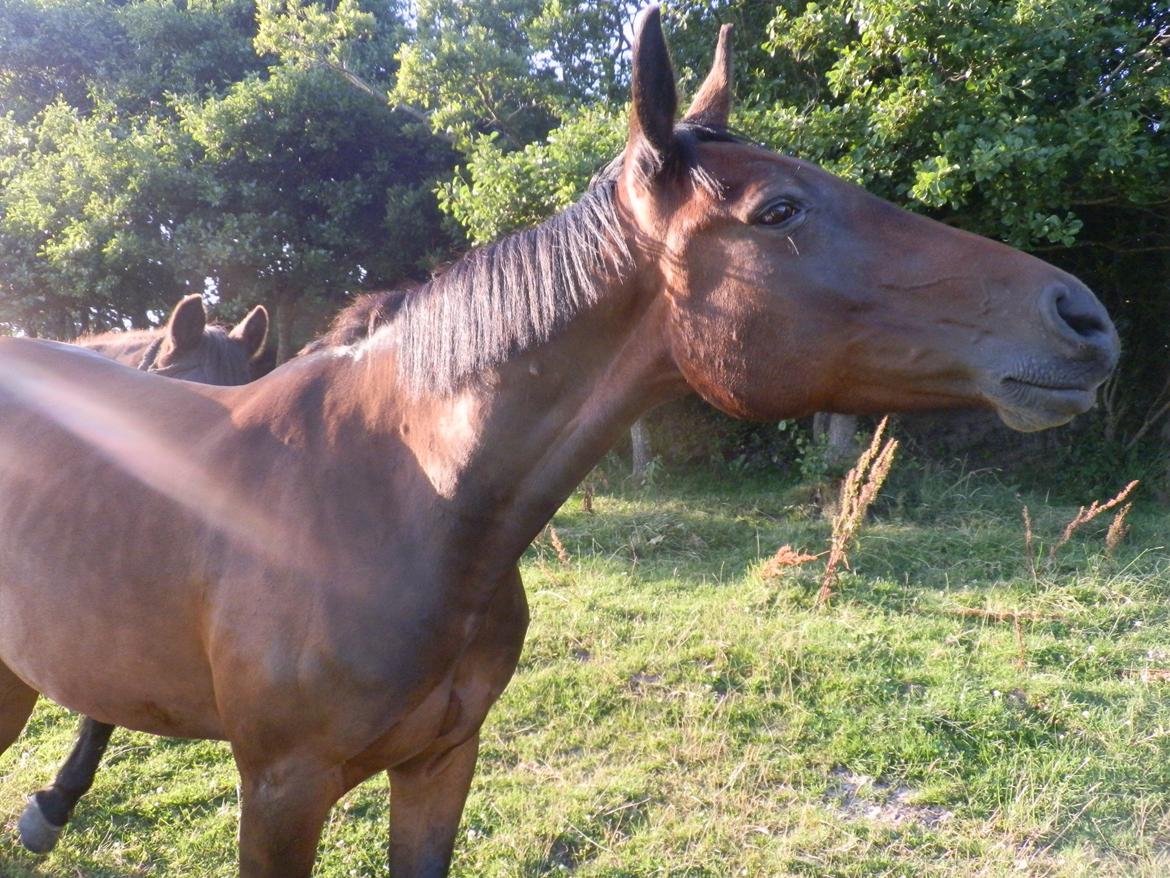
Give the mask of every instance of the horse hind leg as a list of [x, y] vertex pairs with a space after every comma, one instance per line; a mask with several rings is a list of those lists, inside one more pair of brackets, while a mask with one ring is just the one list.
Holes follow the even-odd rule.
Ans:
[[91, 787], [99, 764], [115, 727], [86, 717], [81, 723], [77, 740], [68, 758], [58, 772], [51, 786], [36, 792], [29, 799], [18, 825], [22, 843], [31, 852], [42, 854], [52, 850], [79, 800]]

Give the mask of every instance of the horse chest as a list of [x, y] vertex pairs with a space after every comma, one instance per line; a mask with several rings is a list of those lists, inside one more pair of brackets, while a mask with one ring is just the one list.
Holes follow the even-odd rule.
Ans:
[[510, 680], [518, 662], [528, 621], [527, 604], [518, 572], [513, 570], [501, 581], [485, 611], [477, 616], [468, 627], [462, 650], [446, 665], [441, 682], [425, 691], [412, 693], [413, 708], [401, 715], [352, 762], [374, 769], [390, 767], [421, 755], [440, 756], [476, 733], [490, 709]]

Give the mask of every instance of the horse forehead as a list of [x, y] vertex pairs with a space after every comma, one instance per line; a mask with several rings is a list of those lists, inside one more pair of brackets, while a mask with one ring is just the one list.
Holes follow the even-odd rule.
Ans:
[[730, 198], [770, 186], [787, 184], [798, 190], [837, 185], [850, 189], [848, 183], [812, 163], [753, 144], [741, 143], [709, 142], [700, 145], [701, 166], [725, 187], [725, 194]]
[[222, 350], [209, 350], [202, 347], [195, 351], [178, 356], [169, 353], [159, 358], [148, 371], [153, 372], [165, 372], [166, 377], [198, 383], [218, 385], [245, 384], [250, 378], [247, 359], [243, 352], [229, 348]]

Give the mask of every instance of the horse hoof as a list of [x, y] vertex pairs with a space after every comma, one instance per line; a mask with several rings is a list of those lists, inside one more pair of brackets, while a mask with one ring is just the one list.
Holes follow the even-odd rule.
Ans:
[[48, 821], [42, 812], [35, 798], [31, 797], [19, 820], [18, 827], [22, 843], [29, 851], [39, 854], [46, 854], [53, 849], [64, 827], [54, 825]]

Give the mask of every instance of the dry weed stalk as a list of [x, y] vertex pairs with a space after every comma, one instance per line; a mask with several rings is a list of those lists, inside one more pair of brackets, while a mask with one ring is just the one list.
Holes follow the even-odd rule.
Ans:
[[818, 559], [821, 555], [806, 554], [792, 548], [788, 543], [779, 548], [760, 571], [764, 579], [771, 579], [779, 577], [785, 569], [799, 566]]
[[582, 486], [582, 508], [585, 513], [590, 515], [594, 515], [594, 508], [593, 504], [594, 496], [594, 487], [591, 479], [586, 479]]
[[1126, 676], [1130, 678], [1135, 678], [1144, 683], [1170, 683], [1170, 668], [1144, 668], [1139, 670], [1131, 670], [1126, 672]]
[[1129, 531], [1129, 526], [1126, 520], [1129, 513], [1132, 508], [1132, 501], [1122, 506], [1115, 515], [1107, 532], [1105, 540], [1107, 556], [1112, 556]]
[[1023, 668], [1027, 663], [1027, 652], [1021, 622], [1026, 621], [1035, 622], [1061, 620], [1060, 616], [1017, 610], [993, 610], [965, 607], [943, 610], [948, 615], [978, 618], [996, 622], [1012, 622], [1017, 652], [1016, 667]]
[[1041, 621], [1061, 621], [1063, 617], [1052, 614], [1044, 614], [1026, 611], [1008, 610], [991, 610], [968, 607], [961, 607], [942, 610], [948, 615], [985, 619], [990, 621], [1001, 622], [1025, 620], [1034, 622]]
[[[1117, 506], [1126, 500], [1139, 483], [1139, 480], [1133, 480], [1113, 498], [1104, 504], [1095, 501], [1088, 507], [1080, 507], [1076, 516], [1067, 524], [1061, 537], [1049, 550], [1048, 559], [1050, 563], [1060, 548], [1067, 544], [1075, 531], [1101, 514]], [[1119, 512], [1118, 517], [1122, 518], [1123, 523], [1118, 527], [1124, 529], [1124, 514]]]
[[1020, 613], [1015, 613], [1012, 620], [1015, 639], [1017, 650], [1017, 657], [1016, 666], [1021, 669], [1025, 668], [1027, 664], [1027, 656], [1025, 643], [1020, 622]]
[[593, 515], [595, 511], [594, 504], [597, 486], [608, 487], [608, 482], [601, 470], [596, 468], [579, 484], [582, 496], [582, 509], [586, 514]]
[[898, 443], [894, 438], [881, 443], [889, 420], [887, 416], [880, 422], [868, 447], [861, 455], [855, 465], [847, 474], [841, 486], [839, 509], [832, 519], [832, 533], [828, 559], [816, 601], [818, 607], [829, 602], [840, 565], [848, 566], [848, 553], [868, 509], [876, 498], [889, 472]]
[[1031, 575], [1034, 582], [1038, 581], [1038, 574], [1036, 564], [1036, 559], [1034, 545], [1034, 533], [1029, 508], [1024, 504], [1022, 511], [1024, 527], [1025, 553]]
[[561, 564], [567, 567], [571, 562], [571, 557], [558, 536], [556, 529], [549, 524], [548, 531], [550, 542]]

